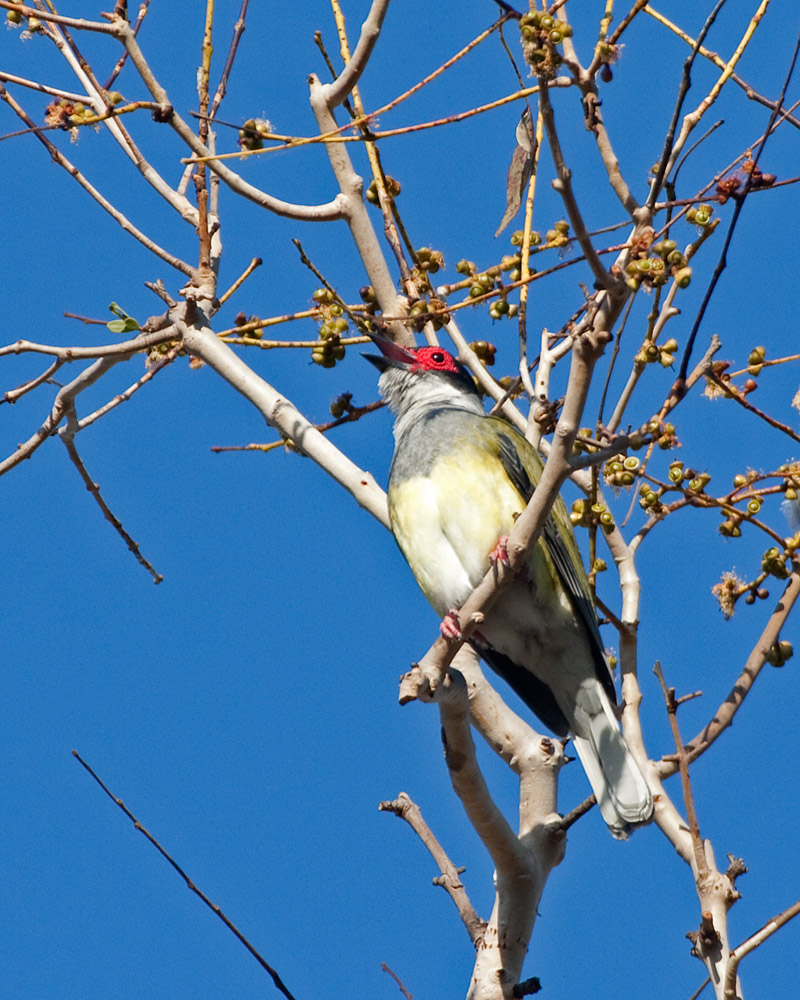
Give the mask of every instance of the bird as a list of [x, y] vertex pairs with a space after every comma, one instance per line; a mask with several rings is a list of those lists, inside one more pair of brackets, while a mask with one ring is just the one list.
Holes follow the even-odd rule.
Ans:
[[[446, 350], [440, 346], [403, 347], [379, 333], [371, 337], [381, 353], [364, 355], [379, 371], [378, 389], [394, 415], [395, 448], [389, 475], [387, 496], [391, 530], [422, 591], [441, 619], [444, 635], [458, 631], [456, 611], [486, 574], [539, 481], [544, 464], [537, 450], [508, 421], [486, 413], [472, 375]], [[565, 740], [570, 734], [608, 828], [618, 840], [652, 819], [653, 801], [648, 784], [625, 743], [619, 727], [613, 678], [604, 650], [591, 592], [565, 504], [558, 496], [539, 539], [529, 553], [522, 571], [500, 595], [469, 642], [484, 661], [506, 682], [549, 730]]]

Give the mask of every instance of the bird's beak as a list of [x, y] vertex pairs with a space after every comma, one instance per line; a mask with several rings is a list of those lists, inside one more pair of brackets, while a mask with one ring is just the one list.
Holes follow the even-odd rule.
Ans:
[[407, 350], [385, 336], [378, 334], [370, 334], [373, 341], [380, 350], [382, 355], [362, 354], [362, 356], [382, 372], [391, 367], [406, 369], [416, 361], [414, 355]]

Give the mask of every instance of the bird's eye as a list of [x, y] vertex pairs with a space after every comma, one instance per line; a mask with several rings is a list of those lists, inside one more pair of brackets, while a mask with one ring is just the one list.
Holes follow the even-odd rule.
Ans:
[[438, 364], [442, 364], [445, 360], [445, 355], [441, 352], [433, 352], [430, 356], [432, 361]]

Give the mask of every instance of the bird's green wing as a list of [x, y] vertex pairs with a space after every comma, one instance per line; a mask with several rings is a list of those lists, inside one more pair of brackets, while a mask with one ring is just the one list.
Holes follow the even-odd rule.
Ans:
[[[616, 700], [612, 677], [607, 663], [588, 581], [566, 507], [560, 496], [556, 500], [542, 532], [542, 541], [552, 560], [559, 578], [570, 598], [577, 616], [589, 636], [597, 675], [612, 700]], [[542, 460], [530, 443], [514, 429], [498, 418], [489, 417], [503, 427], [499, 434], [499, 457], [510, 480], [527, 504], [544, 469]]]

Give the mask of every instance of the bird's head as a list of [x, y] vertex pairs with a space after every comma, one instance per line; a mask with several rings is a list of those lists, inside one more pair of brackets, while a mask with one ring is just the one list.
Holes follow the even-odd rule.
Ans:
[[380, 370], [379, 389], [391, 409], [400, 417], [416, 406], [450, 406], [474, 410], [476, 406], [482, 411], [480, 398], [471, 375], [449, 352], [439, 346], [425, 346], [417, 348], [405, 348], [383, 336], [373, 335], [372, 340], [381, 351], [380, 355], [362, 355]]

